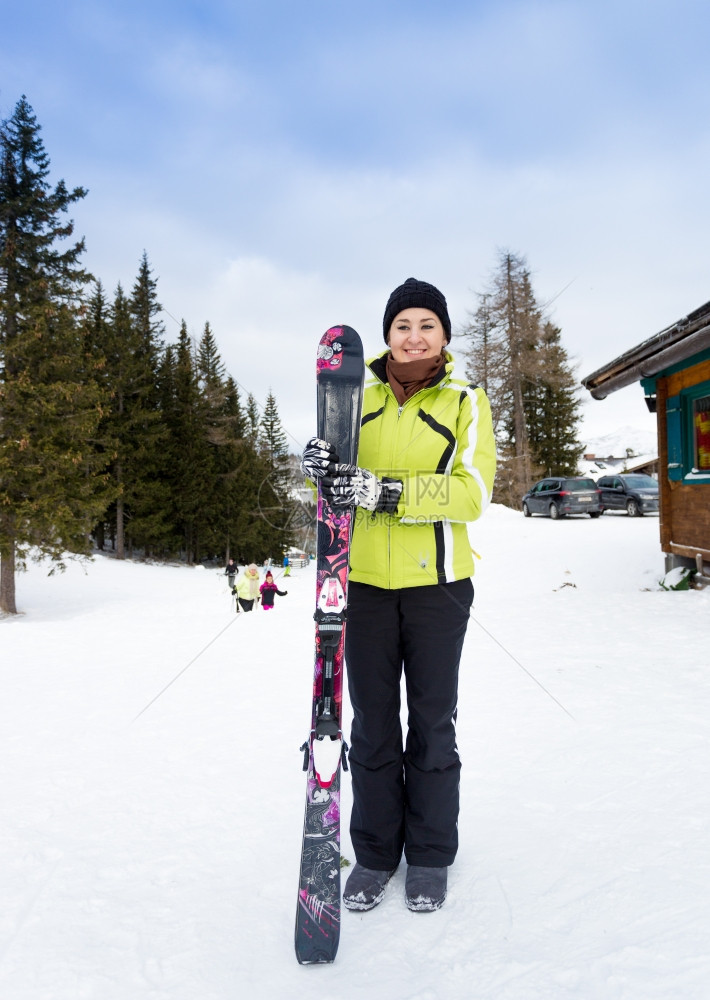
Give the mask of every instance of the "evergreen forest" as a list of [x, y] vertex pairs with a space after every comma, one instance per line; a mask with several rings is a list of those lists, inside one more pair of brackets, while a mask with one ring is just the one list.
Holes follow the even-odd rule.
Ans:
[[118, 558], [181, 559], [189, 564], [232, 557], [242, 562], [278, 559], [296, 539], [298, 517], [304, 522], [303, 507], [291, 487], [293, 466], [273, 393], [262, 407], [225, 369], [209, 321], [196, 341], [182, 322], [176, 343], [167, 343], [156, 279], [145, 251], [131, 284], [110, 292], [83, 267], [84, 241], [76, 238], [68, 212], [88, 192], [49, 181], [49, 161], [34, 111], [23, 96], [0, 130], [0, 611], [15, 613], [15, 572], [31, 553], [49, 557], [58, 568], [66, 554], [89, 554], [94, 547], [113, 550]]

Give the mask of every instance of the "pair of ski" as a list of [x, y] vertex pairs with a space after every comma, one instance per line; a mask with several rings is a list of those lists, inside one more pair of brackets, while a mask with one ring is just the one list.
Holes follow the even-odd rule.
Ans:
[[[300, 964], [331, 963], [335, 958], [339, 942], [340, 920], [340, 771], [347, 768], [345, 745], [341, 725], [349, 551], [354, 508], [333, 508], [322, 498], [319, 486], [317, 506], [317, 559], [315, 657], [310, 734], [302, 747], [307, 784], [295, 936], [295, 953]], [[320, 340], [317, 356], [317, 433], [320, 438], [331, 443], [343, 463], [356, 464], [364, 377], [363, 349], [359, 336], [351, 327], [339, 326], [329, 329]]]

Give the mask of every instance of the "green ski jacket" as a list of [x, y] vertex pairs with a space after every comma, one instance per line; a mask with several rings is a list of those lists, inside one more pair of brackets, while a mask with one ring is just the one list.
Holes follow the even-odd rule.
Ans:
[[437, 383], [417, 392], [400, 407], [386, 379], [385, 364], [388, 350], [368, 362], [357, 464], [378, 476], [402, 480], [405, 486], [395, 515], [375, 514], [357, 507], [350, 554], [350, 580], [388, 589], [452, 582], [474, 575], [474, 562], [466, 524], [479, 518], [490, 502], [496, 463], [490, 405], [483, 389], [453, 377], [454, 358], [447, 353], [445, 370]]

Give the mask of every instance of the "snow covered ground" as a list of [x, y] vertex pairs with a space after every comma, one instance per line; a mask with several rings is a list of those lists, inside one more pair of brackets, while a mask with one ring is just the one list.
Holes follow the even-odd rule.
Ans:
[[[0, 997], [7, 1000], [293, 1000], [313, 996], [358, 1000], [703, 1000], [710, 996], [710, 654], [710, 592], [662, 592], [657, 519], [609, 515], [552, 522], [493, 507], [471, 533], [479, 561], [475, 606], [462, 664], [459, 728], [462, 763], [461, 852], [450, 873], [449, 900], [438, 914], [411, 914], [403, 903], [403, 870], [396, 875], [381, 906], [367, 914], [344, 913], [339, 956], [332, 967], [299, 967], [292, 949], [304, 787], [299, 746], [307, 734], [312, 664], [314, 569], [295, 570], [273, 612], [233, 616], [224, 578], [211, 570], [119, 563], [105, 556], [51, 578], [37, 565], [17, 580], [21, 616], [0, 620], [0, 900]], [[346, 775], [342, 811], [349, 813], [349, 782]], [[353, 858], [345, 824], [342, 852]]]

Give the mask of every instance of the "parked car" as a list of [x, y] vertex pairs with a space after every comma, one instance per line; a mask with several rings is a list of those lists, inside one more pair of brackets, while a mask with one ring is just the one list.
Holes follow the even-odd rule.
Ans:
[[571, 514], [587, 514], [596, 519], [602, 511], [601, 495], [596, 483], [590, 478], [574, 477], [570, 478], [556, 477], [549, 477], [535, 484], [522, 498], [522, 508], [524, 515], [528, 517], [535, 513], [543, 514], [555, 519]]
[[634, 473], [602, 477], [597, 481], [597, 485], [601, 491], [602, 507], [602, 512], [609, 510], [625, 510], [629, 516], [640, 516], [649, 512], [659, 512], [659, 495], [658, 482], [650, 475]]

